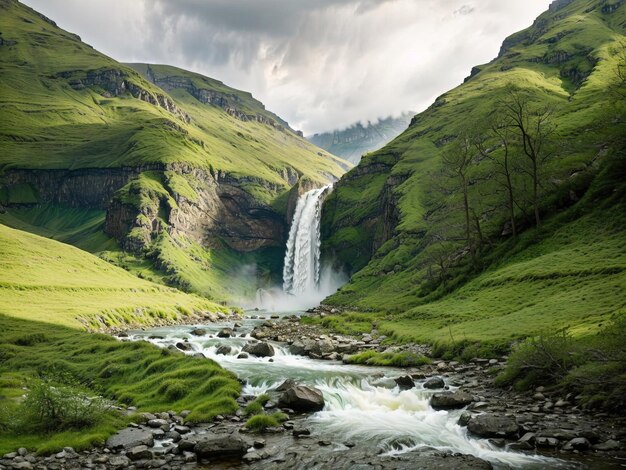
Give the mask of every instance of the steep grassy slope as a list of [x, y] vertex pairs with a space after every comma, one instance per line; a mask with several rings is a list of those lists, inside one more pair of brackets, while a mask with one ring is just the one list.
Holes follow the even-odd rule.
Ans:
[[312, 143], [354, 164], [358, 164], [362, 156], [370, 152], [381, 148], [403, 132], [409, 125], [413, 113], [407, 112], [398, 117], [389, 117], [373, 122], [368, 122], [366, 126], [359, 122], [344, 129], [315, 134], [306, 138]]
[[228, 310], [205, 299], [143, 280], [88, 253], [68, 245], [0, 225], [0, 315], [60, 324], [75, 327], [87, 327], [96, 330], [105, 326], [123, 326], [127, 324], [155, 324], [206, 316]]
[[[68, 242], [98, 254], [146, 277], [221, 300], [233, 300], [257, 289], [256, 275], [236, 276], [242, 269], [258, 265], [259, 277], [267, 280], [279, 272], [290, 206], [301, 191], [336, 179], [351, 165], [309, 143], [248, 93], [228, 87], [216, 80], [169, 66], [138, 64], [123, 65], [82, 43], [79, 37], [57, 27], [52, 21], [14, 0], [0, 0], [0, 221], [8, 225]], [[241, 282], [229, 283], [231, 277], [239, 277]]]
[[[371, 329], [370, 321], [377, 318], [395, 337], [410, 337], [424, 341], [447, 341], [508, 339], [531, 334], [543, 329], [569, 326], [577, 333], [590, 332], [613, 313], [623, 313], [626, 287], [624, 235], [624, 192], [625, 106], [616, 88], [625, 85], [616, 72], [624, 54], [626, 7], [622, 2], [578, 0], [556, 3], [531, 26], [507, 39], [497, 60], [474, 69], [465, 84], [441, 96], [429, 109], [414, 118], [408, 130], [381, 150], [365, 157], [358, 167], [346, 174], [323, 208], [323, 249], [354, 273], [351, 281], [327, 302], [359, 310], [397, 313], [392, 317], [376, 313], [351, 318], [359, 328]], [[534, 228], [531, 184], [522, 151], [512, 132], [509, 143], [515, 201], [514, 214], [520, 236], [512, 237], [505, 193], [500, 174], [504, 148], [485, 127], [514, 94], [528, 101], [528, 119], [536, 123], [534, 112], [549, 108], [549, 134], [542, 159], [539, 211], [544, 223], [538, 230]], [[444, 162], [459, 154], [464, 142], [469, 142], [469, 163], [466, 169], [470, 242], [465, 234], [463, 193]]]
[[[215, 80], [173, 68], [151, 67], [155, 74], [173, 71], [193, 78], [199, 90], [211, 91], [225, 100], [232, 95], [231, 114], [219, 106], [201, 107], [200, 101], [192, 100], [197, 106], [195, 120], [166, 93], [132, 68], [117, 62], [81, 42], [79, 37], [58, 28], [53, 22], [13, 0], [2, 0], [0, 26], [2, 45], [0, 49], [1, 90], [0, 165], [6, 167], [33, 168], [63, 168], [114, 167], [152, 163], [184, 162], [242, 175], [262, 176], [277, 184], [287, 185], [279, 173], [288, 166], [314, 179], [325, 179], [324, 173], [337, 176], [341, 174], [338, 159], [328, 154], [318, 155], [319, 150], [295, 134], [284, 121], [264, 109], [263, 105], [247, 93], [232, 89]], [[261, 115], [269, 125], [264, 127], [255, 121]], [[271, 160], [274, 155], [283, 156], [282, 160]], [[236, 119], [246, 114], [249, 120]]]
[[[227, 309], [202, 298], [139, 279], [131, 274], [75, 247], [0, 225], [0, 392], [0, 454], [24, 447], [42, 452], [58, 451], [68, 445], [80, 449], [103, 443], [107, 437], [137, 417], [128, 417], [109, 410], [105, 403], [101, 411], [88, 419], [63, 424], [59, 416], [71, 411], [63, 400], [49, 404], [37, 401], [37, 390], [43, 390], [51, 401], [50, 390], [61, 390], [66, 400], [79, 400], [100, 395], [121, 404], [138, 406], [141, 411], [191, 410], [190, 420], [206, 421], [218, 414], [235, 411], [240, 386], [235, 377], [210, 360], [192, 358], [145, 343], [123, 343], [106, 335], [84, 332], [85, 328], [96, 330], [106, 327], [127, 327], [131, 325], [154, 325], [177, 321], [206, 321]], [[53, 428], [47, 428], [35, 406], [55, 406]]]

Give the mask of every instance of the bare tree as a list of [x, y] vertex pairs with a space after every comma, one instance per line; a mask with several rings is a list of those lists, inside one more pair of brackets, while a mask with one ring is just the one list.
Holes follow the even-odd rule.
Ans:
[[532, 202], [536, 226], [540, 227], [539, 195], [541, 168], [545, 162], [551, 155], [548, 149], [549, 140], [556, 128], [551, 124], [552, 108], [547, 106], [539, 107], [534, 104], [527, 95], [517, 88], [509, 88], [506, 93], [506, 97], [499, 103], [503, 118], [509, 127], [514, 130], [520, 140], [523, 153], [530, 163], [530, 169], [526, 171], [532, 179]]
[[442, 155], [442, 159], [446, 172], [451, 176], [456, 179], [462, 194], [463, 203], [465, 239], [468, 245], [473, 261], [476, 259], [476, 253], [475, 246], [472, 239], [469, 197], [468, 173], [472, 160], [472, 151], [473, 149], [472, 140], [469, 136], [465, 135], [457, 138]]
[[514, 239], [517, 237], [517, 228], [515, 218], [515, 198], [513, 182], [513, 171], [511, 159], [511, 139], [512, 139], [510, 122], [498, 115], [490, 124], [487, 136], [495, 138], [497, 147], [502, 150], [498, 155], [493, 154], [496, 149], [491, 150], [487, 148], [486, 141], [482, 136], [474, 141], [478, 151], [481, 155], [495, 163], [496, 173], [500, 175], [499, 181], [506, 191], [507, 199], [507, 208], [512, 231], [512, 235]]

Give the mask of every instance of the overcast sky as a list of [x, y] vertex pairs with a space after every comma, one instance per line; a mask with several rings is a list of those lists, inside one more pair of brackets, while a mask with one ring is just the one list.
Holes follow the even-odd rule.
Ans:
[[547, 8], [551, 0], [23, 0], [29, 5], [55, 20], [60, 27], [80, 35], [84, 41], [117, 60], [171, 64], [216, 78], [231, 86], [249, 91], [270, 109], [307, 134], [344, 127], [357, 121], [364, 122], [409, 110], [420, 111], [429, 106], [437, 96], [460, 83], [469, 73], [472, 66], [487, 62], [497, 55], [502, 40], [510, 34], [530, 25], [536, 16]]

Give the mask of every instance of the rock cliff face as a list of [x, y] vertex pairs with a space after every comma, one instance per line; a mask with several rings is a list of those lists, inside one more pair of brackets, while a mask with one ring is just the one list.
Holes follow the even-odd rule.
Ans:
[[254, 121], [282, 130], [287, 129], [295, 133], [289, 126], [287, 122], [267, 111], [262, 103], [255, 100], [250, 96], [246, 96], [246, 101], [253, 101], [258, 110], [250, 109], [246, 110], [247, 104], [234, 90], [231, 91], [220, 82], [214, 80], [223, 90], [212, 89], [201, 85], [188, 76], [176, 75], [174, 66], [166, 68], [173, 73], [165, 75], [157, 72], [153, 66], [142, 64], [127, 64], [136, 68], [151, 82], [168, 92], [178, 89], [184, 90], [203, 104], [219, 107], [235, 118], [245, 122]]
[[108, 69], [103, 69], [84, 71], [80, 70], [60, 72], [57, 76], [59, 78], [67, 79], [70, 86], [75, 90], [98, 87], [104, 90], [104, 95], [108, 97], [115, 96], [120, 96], [126, 93], [130, 93], [133, 97], [165, 109], [169, 112], [177, 116], [186, 122], [190, 122], [190, 117], [175, 104], [169, 97], [163, 94], [155, 94], [151, 93], [129, 79], [128, 74], [121, 70], [112, 68]]
[[[145, 248], [161, 229], [166, 229], [171, 236], [182, 235], [204, 246], [216, 245], [219, 239], [235, 250], [245, 252], [267, 247], [283, 246], [287, 223], [284, 216], [251, 196], [245, 189], [248, 179], [237, 179], [223, 173], [212, 174], [209, 170], [200, 169], [182, 165], [148, 165], [139, 167], [103, 169], [57, 170], [10, 170], [0, 178], [0, 187], [8, 188], [26, 185], [33, 189], [40, 204], [51, 203], [74, 208], [94, 208], [106, 210], [105, 232], [116, 239], [127, 249], [135, 251]], [[165, 184], [170, 196], [176, 203], [169, 207], [157, 198], [155, 203], [138, 207], [121, 199], [116, 193], [144, 172], [154, 172], [160, 175], [167, 173], [195, 182], [195, 194], [193, 199], [187, 198]], [[267, 187], [271, 191], [279, 188]]]

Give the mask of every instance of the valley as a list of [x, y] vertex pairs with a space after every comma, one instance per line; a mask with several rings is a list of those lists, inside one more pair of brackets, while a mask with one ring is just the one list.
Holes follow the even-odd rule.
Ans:
[[622, 467], [625, 455], [626, 327], [626, 3], [615, 0], [556, 0], [526, 29], [506, 37], [496, 59], [474, 68], [462, 84], [438, 97], [425, 111], [308, 137], [247, 92], [201, 74], [170, 65], [114, 60], [18, 0], [0, 0], [0, 469], [145, 468], [318, 468], [601, 469]]

